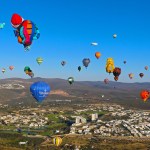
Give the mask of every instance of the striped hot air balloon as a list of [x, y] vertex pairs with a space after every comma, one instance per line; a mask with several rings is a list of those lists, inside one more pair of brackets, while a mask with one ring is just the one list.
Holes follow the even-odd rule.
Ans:
[[43, 62], [43, 58], [39, 57], [36, 59], [36, 60], [39, 65]]
[[62, 141], [62, 138], [58, 137], [54, 137], [56, 138], [53, 138], [53, 144], [57, 146], [61, 145]]

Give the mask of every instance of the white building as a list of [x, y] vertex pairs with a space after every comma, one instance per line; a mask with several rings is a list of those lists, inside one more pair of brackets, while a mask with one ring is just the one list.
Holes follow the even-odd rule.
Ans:
[[79, 116], [77, 116], [76, 119], [75, 123], [78, 124], [82, 123], [86, 123], [87, 121], [85, 120], [87, 119]]
[[94, 121], [98, 119], [98, 114], [96, 113], [94, 114], [92, 114], [91, 120]]

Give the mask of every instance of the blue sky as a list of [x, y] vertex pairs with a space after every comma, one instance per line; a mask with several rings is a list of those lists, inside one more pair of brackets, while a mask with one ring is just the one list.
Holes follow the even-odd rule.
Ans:
[[[6, 68], [6, 73], [1, 73], [0, 78], [18, 77], [25, 78], [31, 78], [24, 73], [24, 66], [30, 66], [36, 77], [57, 78], [66, 79], [71, 76], [78, 80], [102, 81], [105, 77], [113, 81], [113, 74], [109, 75], [105, 70], [106, 59], [110, 57], [114, 58], [115, 66], [122, 68], [122, 73], [119, 78], [119, 82], [144, 82], [149, 81], [150, 77], [150, 10], [149, 8], [150, 4], [150, 0], [80, 0], [10, 0], [1, 0], [0, 18], [0, 22], [5, 22], [6, 24], [5, 28], [0, 31], [0, 39], [1, 59], [0, 68]], [[19, 44], [13, 32], [13, 29], [10, 23], [11, 17], [13, 13], [18, 13], [25, 19], [29, 19], [36, 23], [40, 31], [41, 35], [38, 40], [34, 41], [29, 52], [24, 52], [23, 45]], [[85, 58], [90, 58], [91, 62], [86, 70], [83, 66], [81, 72], [78, 72], [77, 68], [80, 64], [82, 67], [82, 60]], [[39, 66], [36, 61], [36, 57], [41, 57], [44, 59], [43, 63]], [[94, 56], [96, 51], [99, 51], [102, 55], [98, 61]], [[135, 74], [134, 80], [130, 80], [128, 76], [131, 72]], [[63, 59], [68, 63], [63, 68], [60, 64]], [[93, 47], [89, 44], [92, 42], [99, 42], [98, 46]], [[15, 69], [11, 71], [7, 68], [11, 65], [15, 65]], [[142, 71], [145, 75], [142, 79], [137, 75]], [[146, 72], [144, 68], [146, 65], [149, 66], [149, 70]], [[117, 38], [115, 39], [111, 36], [115, 33], [117, 34]], [[124, 60], [128, 61], [126, 65], [122, 64]]]

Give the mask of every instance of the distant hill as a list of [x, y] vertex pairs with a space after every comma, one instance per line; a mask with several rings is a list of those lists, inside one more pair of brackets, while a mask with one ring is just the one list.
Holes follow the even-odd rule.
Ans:
[[[29, 101], [33, 101], [33, 99], [30, 93], [29, 88], [31, 84], [37, 81], [43, 81], [47, 82], [50, 86], [52, 91], [51, 92], [49, 96], [45, 101], [49, 101], [55, 99], [68, 99], [66, 98], [73, 99], [82, 98], [87, 99], [91, 101], [95, 99], [99, 100], [99, 102], [104, 101], [115, 102], [119, 104], [123, 104], [124, 106], [128, 106], [146, 109], [150, 109], [150, 103], [149, 101], [145, 103], [141, 100], [139, 94], [141, 90], [146, 89], [150, 90], [150, 83], [146, 82], [142, 83], [129, 83], [114, 82], [112, 81], [108, 83], [110, 84], [106, 84], [105, 85], [103, 81], [77, 81], [72, 84], [74, 85], [70, 85], [67, 80], [55, 78], [37, 78], [29, 79], [13, 78], [10, 78], [6, 79], [1, 79], [0, 82], [0, 103], [15, 102], [15, 100], [18, 100], [26, 102]], [[104, 95], [104, 97], [101, 96]]]

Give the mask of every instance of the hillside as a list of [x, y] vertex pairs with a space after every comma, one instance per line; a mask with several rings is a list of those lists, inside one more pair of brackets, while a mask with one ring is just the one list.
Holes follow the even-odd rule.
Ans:
[[[150, 89], [150, 83], [129, 83], [113, 82], [113, 81], [108, 84], [104, 84], [104, 82], [102, 81], [75, 81], [73, 85], [67, 84], [69, 83], [65, 80], [61, 79], [54, 79], [48, 78], [50, 79], [42, 78], [24, 79], [18, 78], [11, 78], [7, 79], [1, 79], [0, 82], [0, 103], [6, 103], [8, 102], [15, 103], [15, 100], [20, 101], [29, 102], [34, 102], [34, 100], [31, 95], [29, 89], [30, 85], [35, 82], [38, 81], [43, 81], [47, 82], [50, 86], [51, 88], [51, 92], [49, 96], [46, 100], [47, 102], [56, 99], [68, 99], [66, 98], [73, 99], [88, 99], [88, 101], [96, 100], [101, 101], [114, 102], [128, 106], [146, 109], [150, 109], [150, 103], [149, 101], [145, 103], [141, 100], [139, 94], [141, 90], [146, 89]], [[104, 97], [101, 96], [104, 95]]]

